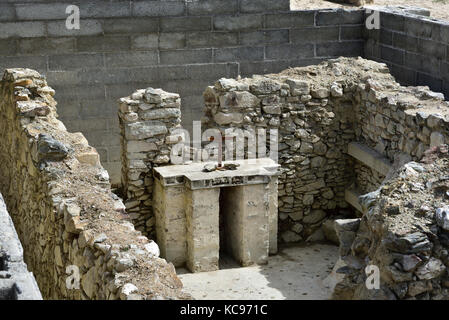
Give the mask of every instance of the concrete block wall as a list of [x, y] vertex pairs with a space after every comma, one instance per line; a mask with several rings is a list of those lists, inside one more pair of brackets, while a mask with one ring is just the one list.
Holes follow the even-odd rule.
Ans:
[[440, 21], [427, 17], [426, 12], [413, 10], [409, 12], [392, 8], [378, 9], [380, 13], [380, 30], [370, 30], [364, 29], [366, 37], [365, 58], [387, 63], [393, 75], [404, 85], [428, 85], [433, 91], [445, 93], [445, 98], [449, 100], [449, 22]]
[[[290, 11], [289, 0], [219, 0], [173, 1], [103, 0], [73, 1], [9, 0], [0, 4], [0, 69], [11, 67], [29, 67], [45, 74], [50, 85], [56, 89], [59, 115], [70, 131], [81, 131], [100, 154], [102, 163], [109, 172], [113, 183], [120, 182], [120, 144], [117, 111], [117, 99], [130, 94], [139, 88], [153, 87], [179, 93], [182, 99], [183, 126], [189, 130], [193, 120], [201, 120], [203, 106], [202, 93], [209, 84], [222, 77], [231, 77], [278, 72], [288, 67], [312, 64], [331, 57], [363, 55], [364, 45], [362, 37], [363, 11], [326, 10]], [[70, 4], [78, 5], [81, 13], [81, 30], [66, 30], [66, 7]]]

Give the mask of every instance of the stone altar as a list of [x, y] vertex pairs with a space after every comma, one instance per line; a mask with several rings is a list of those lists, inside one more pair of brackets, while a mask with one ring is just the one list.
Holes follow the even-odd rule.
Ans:
[[[266, 263], [269, 253], [273, 254], [277, 252], [277, 172], [279, 165], [269, 158], [231, 161], [239, 165], [236, 170], [203, 172], [204, 163], [193, 163], [185, 165], [174, 165], [154, 168], [154, 201], [157, 241], [163, 257], [178, 267], [185, 265], [192, 272], [212, 271], [219, 269], [220, 246], [243, 266]], [[225, 238], [220, 240], [220, 235]]]

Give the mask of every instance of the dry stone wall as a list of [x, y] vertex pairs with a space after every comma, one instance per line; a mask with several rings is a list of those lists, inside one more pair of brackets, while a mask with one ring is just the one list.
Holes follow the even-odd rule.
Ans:
[[38, 72], [28, 69], [7, 69], [0, 84], [0, 187], [24, 249], [24, 260], [35, 276], [43, 297], [47, 299], [142, 299], [181, 298], [186, 296], [181, 292], [182, 284], [176, 275], [173, 265], [158, 257], [158, 247], [135, 230], [121, 200], [111, 192], [109, 178], [106, 171], [100, 166], [98, 153], [88, 143], [81, 133], [68, 133], [61, 121], [57, 120], [56, 103], [53, 97], [55, 92]]
[[365, 165], [361, 162], [357, 160], [354, 160], [354, 171], [356, 175], [355, 178], [355, 185], [352, 187], [356, 190], [361, 194], [365, 194], [376, 190], [381, 184], [385, 178], [385, 176], [373, 169]]
[[431, 146], [436, 146], [448, 142], [449, 132], [449, 102], [444, 101], [444, 94], [429, 91], [428, 87], [401, 87], [397, 82], [381, 83], [375, 80], [367, 80], [356, 96], [357, 105], [355, 110], [358, 126], [356, 132], [358, 139], [393, 161], [396, 154], [404, 153], [416, 160], [421, 158], [426, 150]]
[[127, 210], [130, 214], [136, 229], [155, 238], [155, 218], [153, 212], [153, 168], [157, 166], [166, 165], [170, 163], [171, 146], [177, 143], [181, 136], [174, 134], [175, 130], [181, 128], [181, 101], [178, 94], [166, 92], [160, 89], [147, 88], [135, 91], [132, 95], [119, 100], [119, 118], [121, 131], [122, 159], [122, 186]]
[[[327, 215], [326, 211], [334, 211], [338, 208], [346, 208], [347, 204], [344, 199], [344, 192], [347, 181], [352, 177], [351, 160], [345, 153], [347, 144], [356, 138], [351, 120], [352, 114], [351, 92], [344, 93], [342, 83], [336, 83], [332, 85], [318, 81], [311, 81], [301, 75], [313, 74], [318, 76], [320, 67], [297, 68], [290, 74], [260, 76], [239, 80], [220, 79], [213, 87], [208, 87], [204, 94], [206, 107], [204, 123], [207, 128], [219, 128], [223, 134], [230, 128], [246, 130], [255, 132], [259, 129], [266, 129], [268, 138], [269, 130], [276, 129], [279, 133], [278, 155], [281, 172], [279, 179], [279, 221], [282, 240], [288, 242], [305, 240], [317, 230]], [[331, 61], [326, 66], [333, 66]]]
[[22, 0], [10, 0], [0, 4], [0, 69], [18, 67], [33, 68], [46, 75], [50, 84], [56, 89], [60, 115], [70, 131], [81, 131], [100, 154], [102, 163], [109, 173], [113, 184], [119, 184], [121, 174], [120, 129], [116, 114], [116, 100], [129, 94], [137, 88], [158, 87], [182, 95], [183, 125], [189, 130], [193, 120], [199, 120], [202, 113], [202, 92], [207, 85], [221, 77], [247, 76], [281, 71], [290, 66], [311, 65], [327, 59], [342, 56], [360, 56], [388, 63], [392, 72], [404, 85], [430, 85], [434, 91], [449, 93], [448, 24], [406, 13], [422, 13], [418, 10], [381, 10], [381, 29], [366, 31], [364, 10], [347, 10], [337, 9], [289, 11], [289, 0], [237, 0], [153, 1], [131, 0], [87, 0], [69, 2], [79, 6], [81, 13], [81, 29], [68, 31], [65, 26], [67, 2], [62, 1]]
[[[401, 157], [403, 163], [412, 160], [419, 161], [427, 149], [449, 142], [449, 102], [444, 100], [444, 94], [431, 92], [428, 87], [403, 87], [394, 81], [386, 82], [380, 82], [373, 79], [368, 79], [360, 86], [355, 98], [356, 130], [357, 140], [372, 148], [393, 163], [397, 163]], [[360, 192], [364, 191], [369, 192], [376, 190], [381, 184], [385, 176], [371, 168], [355, 166], [357, 185], [362, 186]]]

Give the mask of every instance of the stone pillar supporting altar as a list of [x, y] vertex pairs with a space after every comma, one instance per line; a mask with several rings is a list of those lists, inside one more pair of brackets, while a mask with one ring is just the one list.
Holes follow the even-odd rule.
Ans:
[[156, 218], [156, 226], [157, 242], [161, 251], [161, 255], [176, 266], [184, 265], [186, 258], [186, 232], [185, 234], [186, 220], [184, 206], [184, 188], [181, 184], [164, 188], [160, 181], [156, 179], [154, 185], [154, 192], [159, 195], [155, 196], [153, 204]]
[[189, 270], [193, 272], [212, 271], [219, 269], [219, 205], [219, 200], [220, 188], [211, 188], [209, 189], [186, 190], [186, 226], [187, 248], [187, 266]]

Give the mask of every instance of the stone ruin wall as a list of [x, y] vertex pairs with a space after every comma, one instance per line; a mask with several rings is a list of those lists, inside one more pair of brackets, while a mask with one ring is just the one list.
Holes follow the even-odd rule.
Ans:
[[[7, 150], [2, 156], [1, 174], [7, 179], [1, 180], [1, 187], [25, 248], [25, 259], [34, 273], [45, 298], [72, 298], [77, 299], [114, 298], [133, 299], [158, 297], [157, 290], [164, 297], [179, 297], [181, 285], [177, 279], [172, 266], [164, 261], [150, 256], [151, 243], [136, 232], [131, 224], [120, 222], [119, 214], [124, 208], [120, 201], [111, 193], [107, 175], [100, 165], [98, 155], [81, 134], [69, 134], [56, 118], [54, 92], [40, 75], [32, 70], [7, 70], [1, 85], [3, 99], [1, 104], [3, 131], [2, 150]], [[280, 219], [285, 220], [301, 210], [284, 211], [289, 215], [282, 215], [282, 208], [290, 209], [286, 196], [302, 200], [312, 193], [314, 201], [304, 211], [304, 219], [294, 222], [286, 221], [291, 226], [283, 240], [290, 240], [291, 231], [297, 235], [294, 241], [304, 238], [323, 223], [329, 203], [341, 201], [343, 208], [347, 206], [341, 193], [356, 175], [344, 172], [342, 177], [335, 173], [335, 168], [348, 170], [354, 162], [345, 152], [347, 144], [355, 139], [363, 142], [377, 150], [393, 160], [400, 151], [415, 159], [421, 156], [420, 150], [447, 142], [448, 132], [447, 102], [424, 87], [400, 87], [389, 74], [384, 65], [361, 59], [339, 58], [314, 67], [297, 68], [278, 75], [255, 76], [251, 79], [218, 81], [214, 87], [208, 87], [205, 92], [206, 116], [202, 123], [213, 127], [212, 121], [222, 129], [231, 127], [247, 129], [252, 120], [265, 128], [279, 128], [281, 135], [279, 149], [283, 173], [280, 184], [280, 209]], [[137, 90], [130, 98], [121, 100], [121, 118], [124, 124], [123, 131], [136, 146], [159, 146], [156, 152], [143, 152], [154, 157], [147, 163], [139, 160], [135, 163], [167, 164], [170, 148], [163, 144], [179, 142], [177, 135], [172, 136], [173, 130], [179, 127], [179, 96], [158, 89]], [[80, 265], [82, 290], [68, 291], [65, 286], [65, 268], [69, 264]], [[288, 171], [293, 175], [303, 171], [314, 175], [320, 184], [307, 184], [291, 188]], [[140, 274], [140, 263], [149, 263], [163, 280], [159, 283]], [[328, 75], [333, 73], [328, 82], [309, 80], [320, 74]], [[91, 193], [105, 201], [104, 208], [88, 198]], [[302, 158], [299, 167], [288, 160]], [[145, 173], [144, 169], [139, 175], [145, 186]], [[328, 200], [325, 195], [330, 189], [334, 196]], [[140, 121], [158, 121], [159, 127], [153, 122], [141, 125]], [[139, 159], [138, 151], [135, 158], [130, 157], [128, 163]], [[408, 143], [404, 137], [416, 139]], [[86, 181], [80, 177], [96, 177]], [[329, 168], [323, 176], [322, 168]], [[333, 186], [333, 180], [342, 183]], [[44, 132], [51, 136], [38, 136]], [[311, 222], [312, 217], [320, 219]], [[332, 152], [340, 157], [332, 157]]]
[[[35, 276], [43, 297], [47, 299], [139, 299], [180, 298], [187, 297], [181, 292], [182, 284], [176, 275], [173, 265], [158, 257], [158, 248], [134, 228], [125, 212], [123, 203], [111, 192], [108, 174], [100, 165], [98, 153], [88, 143], [81, 133], [68, 133], [63, 124], [57, 118], [54, 92], [38, 72], [28, 69], [7, 69], [0, 84], [0, 190], [3, 194], [24, 249], [24, 260]], [[71, 265], [78, 266], [80, 277], [80, 289], [66, 289], [66, 267]]]
[[[396, 83], [385, 65], [362, 59], [341, 58], [315, 66], [290, 69], [276, 75], [256, 76], [240, 80], [222, 79], [204, 91], [205, 115], [202, 120], [203, 131], [209, 128], [219, 128], [223, 134], [230, 129], [242, 129], [255, 132], [258, 128], [267, 129], [267, 143], [270, 129], [278, 129], [280, 136], [278, 148], [281, 173], [279, 180], [279, 224], [280, 240], [286, 242], [298, 242], [304, 240], [322, 239], [321, 225], [329, 218], [350, 216], [352, 211], [345, 199], [345, 190], [352, 185], [361, 194], [376, 190], [385, 178], [385, 174], [380, 173], [348, 155], [347, 147], [350, 142], [359, 141], [393, 162], [398, 154], [408, 155], [410, 159], [419, 159], [427, 148], [447, 141], [448, 133], [443, 96], [432, 92], [424, 87], [403, 87]], [[122, 128], [124, 189], [127, 196], [126, 205], [130, 210], [137, 228], [154, 238], [155, 219], [152, 210], [152, 166], [169, 164], [170, 145], [178, 142], [180, 137], [172, 134], [180, 127], [179, 96], [161, 89], [137, 90], [133, 95], [121, 99], [119, 115]]]
[[[152, 297], [156, 295], [139, 275], [139, 268], [134, 268], [135, 263], [153, 263], [155, 272], [166, 273], [166, 281], [173, 281], [178, 290], [168, 289], [165, 284], [151, 283], [152, 288], [158, 288], [168, 296], [177, 296], [180, 286], [173, 269], [162, 260], [147, 255], [148, 240], [135, 232], [130, 224], [119, 222], [117, 210], [122, 211], [124, 205], [110, 192], [107, 176], [99, 164], [98, 154], [79, 133], [69, 134], [56, 118], [55, 102], [52, 97], [54, 92], [40, 75], [30, 70], [7, 70], [2, 82], [2, 110], [3, 131], [2, 150], [8, 150], [2, 156], [1, 172], [6, 179], [1, 181], [1, 190], [5, 196], [25, 249], [25, 259], [35, 273], [44, 297], [85, 299], [100, 298], [135, 298]], [[336, 135], [323, 132], [324, 123], [330, 123], [330, 128], [336, 128], [331, 119], [338, 117], [338, 128], [354, 128], [354, 135], [380, 152], [379, 141], [385, 148], [385, 155], [394, 159], [395, 153], [401, 151], [415, 158], [420, 156], [420, 150], [432, 145], [447, 142], [448, 119], [446, 111], [447, 105], [440, 96], [424, 88], [404, 88], [394, 83], [376, 82], [376, 75], [355, 85], [352, 81], [332, 82], [328, 87], [289, 77], [276, 80], [256, 76], [252, 79], [237, 80], [222, 80], [205, 91], [207, 115], [212, 115], [213, 120], [219, 119], [221, 125], [239, 124], [245, 117], [217, 115], [219, 111], [226, 115], [237, 105], [260, 122], [289, 128], [294, 123], [303, 124], [297, 132], [304, 135], [292, 144], [293, 149], [282, 149], [282, 142], [291, 140], [291, 131], [283, 130], [279, 151], [300, 152], [303, 144], [309, 148], [302, 150], [310, 162], [310, 168], [317, 157], [323, 158], [323, 146], [316, 148], [318, 132], [331, 146], [340, 145], [333, 139]], [[176, 110], [179, 103], [179, 96], [152, 89], [136, 92], [133, 98], [140, 103], [153, 103], [151, 108], [137, 115], [146, 121], [166, 119], [175, 129], [179, 124], [179, 114]], [[68, 263], [80, 266], [82, 290], [69, 291], [65, 286], [65, 267]], [[159, 132], [165, 136], [160, 140], [150, 141], [146, 129], [140, 132], [137, 124], [134, 137], [148, 139], [145, 144], [179, 141], [165, 133], [172, 133], [166, 127]], [[386, 75], [385, 66], [358, 59], [350, 63], [370, 65], [365, 71], [378, 71], [379, 75]], [[105, 200], [108, 206], [94, 210], [87, 196], [93, 193]], [[333, 68], [334, 73], [345, 69], [344, 58], [321, 65]], [[408, 138], [417, 137], [412, 143], [399, 143], [398, 132], [404, 132]], [[286, 116], [279, 116], [285, 109], [289, 112], [302, 111], [296, 121]], [[166, 159], [170, 149], [158, 149], [153, 159]], [[322, 122], [304, 121], [301, 117], [319, 115]], [[349, 106], [360, 106], [363, 116], [354, 112]], [[81, 181], [81, 175], [95, 177], [95, 181]], [[136, 117], [132, 108], [127, 110], [130, 121]], [[362, 124], [359, 131], [357, 121], [347, 121], [359, 117]], [[351, 163], [350, 159], [341, 151], [342, 160]], [[315, 151], [322, 150], [310, 156], [303, 150]], [[136, 106], [135, 102], [123, 101], [125, 105]], [[321, 125], [320, 129], [311, 130], [314, 125]], [[305, 90], [299, 97], [296, 90]], [[38, 136], [44, 132], [52, 136]], [[289, 162], [283, 162], [283, 166], [288, 168]], [[310, 74], [311, 68], [302, 68]], [[381, 129], [390, 128], [387, 134]], [[307, 229], [307, 219], [302, 219]], [[42, 270], [42, 265], [47, 265], [48, 269]], [[393, 135], [391, 127], [398, 131]], [[108, 225], [105, 217], [111, 218]], [[329, 111], [327, 105], [335, 107]], [[315, 193], [321, 195], [321, 190]]]
[[222, 77], [232, 77], [279, 72], [287, 67], [314, 64], [331, 57], [363, 55], [364, 40], [362, 34], [364, 11], [339, 9], [290, 11], [290, 0], [176, 0], [154, 1], [130, 0], [94, 0], [72, 1], [81, 8], [81, 30], [68, 30], [65, 26], [67, 1], [9, 0], [0, 3], [0, 45], [0, 69], [22, 67], [34, 69], [47, 77], [49, 83], [56, 91], [56, 98], [60, 104], [59, 115], [70, 131], [83, 133], [100, 154], [102, 165], [108, 170], [113, 184], [120, 185], [121, 167], [120, 129], [116, 113], [116, 101], [139, 88], [154, 87], [178, 93], [182, 96], [182, 125], [189, 130], [193, 120], [199, 120], [202, 113], [202, 93], [205, 87]]
[[[206, 107], [204, 122], [205, 128], [219, 128], [224, 135], [226, 129], [232, 128], [255, 131], [260, 128], [267, 129], [267, 138], [271, 129], [279, 130], [279, 143], [278, 148], [281, 171], [279, 178], [279, 220], [281, 241], [296, 242], [307, 239], [321, 224], [326, 215], [327, 210], [333, 211], [337, 208], [346, 208], [347, 204], [344, 199], [345, 184], [351, 176], [349, 158], [344, 155], [346, 145], [355, 138], [354, 132], [347, 120], [349, 114], [347, 110], [350, 105], [343, 95], [336, 97], [331, 92], [328, 87], [314, 86], [306, 80], [299, 80], [280, 75], [267, 77], [254, 76], [253, 78], [239, 81], [222, 79], [216, 83], [214, 87], [208, 87], [204, 94]], [[337, 104], [338, 99], [343, 103]]]
[[347, 154], [348, 142], [359, 141], [374, 149], [392, 161], [398, 154], [407, 155], [409, 159], [419, 159], [429, 147], [448, 142], [448, 105], [442, 94], [433, 93], [427, 87], [401, 87], [394, 79], [385, 65], [362, 59], [341, 58], [310, 67], [295, 68], [277, 75], [256, 76], [240, 80], [221, 79], [212, 87], [208, 87], [204, 94], [206, 106], [204, 124], [210, 128], [220, 128], [223, 132], [229, 128], [252, 129], [259, 128], [278, 128], [280, 133], [279, 150], [279, 160], [282, 172], [279, 178], [279, 213], [280, 239], [287, 242], [305, 240], [325, 222], [325, 218], [338, 214], [338, 208], [346, 208], [345, 190], [354, 182], [363, 193], [377, 189], [385, 177]]
[[419, 160], [430, 146], [435, 146], [449, 142], [448, 111], [449, 103], [444, 101], [444, 94], [431, 92], [425, 87], [403, 87], [394, 82], [382, 83], [375, 80], [367, 80], [356, 97], [357, 106], [355, 110], [358, 126], [356, 131], [357, 139], [380, 153], [392, 161], [397, 153], [404, 153], [410, 156], [414, 160]]
[[[110, 108], [116, 97], [127, 94], [137, 87], [144, 87], [158, 83], [163, 88], [188, 92], [191, 105], [198, 105], [199, 98], [198, 93], [206, 83], [219, 77], [210, 70], [219, 70], [218, 75], [225, 73], [235, 77], [239, 70], [244, 76], [256, 73], [275, 72], [292, 64], [310, 64], [332, 56], [345, 55], [361, 55], [388, 63], [392, 71], [402, 83], [419, 84], [429, 83], [436, 91], [448, 92], [448, 25], [440, 22], [386, 10], [381, 13], [382, 24], [381, 29], [365, 33], [365, 52], [360, 48], [363, 44], [363, 11], [349, 12], [339, 10], [306, 11], [256, 14], [268, 9], [254, 7], [249, 14], [242, 14], [242, 20], [257, 17], [257, 23], [243, 28], [240, 20], [230, 16], [240, 11], [237, 7], [223, 8], [217, 13], [221, 1], [213, 2], [213, 10], [206, 9], [208, 5], [205, 1], [196, 8], [185, 8], [178, 13], [179, 17], [154, 17], [152, 12], [142, 12], [143, 17], [127, 17], [133, 14], [126, 12], [113, 17], [106, 17], [97, 12], [91, 15], [92, 27], [81, 37], [65, 33], [58, 29], [59, 19], [66, 18], [50, 16], [41, 21], [35, 21], [48, 4], [37, 4], [30, 0], [19, 15], [13, 3], [1, 5], [7, 9], [2, 17], [1, 27], [19, 26], [13, 35], [4, 34], [0, 43], [5, 45], [0, 47], [0, 66], [34, 66], [46, 73], [51, 81], [59, 88], [60, 96], [65, 102], [60, 111], [70, 129], [83, 131], [95, 145], [102, 156], [102, 160], [112, 175], [118, 177], [119, 145], [115, 117], [115, 108]], [[423, 126], [419, 115], [409, 125], [407, 132], [415, 140], [407, 146], [396, 146], [395, 137], [383, 139], [385, 155], [391, 157], [395, 150], [410, 150], [411, 155], [416, 158], [430, 142], [426, 143], [429, 129], [441, 133], [447, 143], [447, 122], [441, 120], [436, 131], [428, 125], [428, 118]], [[356, 170], [350, 176], [369, 189], [381, 183], [382, 177], [375, 177], [376, 172], [345, 155], [346, 163], [355, 163]], [[138, 70], [143, 70], [142, 61], [138, 57], [154, 51], [159, 55], [169, 57], [175, 66], [157, 60], [162, 64], [145, 68], [145, 79], [135, 76]], [[210, 45], [209, 35], [216, 35], [215, 20], [229, 21], [221, 32], [230, 36], [231, 41]], [[380, 140], [375, 134], [386, 130], [380, 130], [362, 134], [355, 130], [356, 138], [373, 147], [381, 147]], [[178, 25], [192, 25], [191, 20], [210, 20], [203, 31], [190, 31], [182, 34], [177, 31]], [[155, 48], [137, 48], [134, 44], [138, 39], [155, 36], [157, 44]], [[314, 43], [310, 47], [315, 53], [308, 58], [298, 55], [297, 46], [305, 41]], [[272, 53], [259, 61], [254, 60], [260, 50], [267, 50]], [[245, 42], [251, 39], [245, 35], [257, 35], [263, 45]], [[317, 35], [313, 40], [301, 38], [305, 29]], [[218, 53], [230, 53], [227, 59], [230, 63], [216, 60]], [[401, 123], [406, 120], [395, 120], [379, 111], [386, 122]], [[149, 222], [148, 215], [136, 223], [138, 229], [142, 229], [144, 220]], [[193, 55], [200, 52], [210, 52], [206, 59]], [[218, 15], [203, 17], [195, 16], [201, 11], [210, 16], [214, 10]], [[298, 239], [300, 235], [289, 233], [288, 238]], [[86, 51], [93, 43], [98, 44], [93, 51]], [[201, 35], [197, 42], [193, 44], [194, 35]], [[281, 215], [290, 219], [291, 211]], [[293, 189], [288, 185], [284, 190], [291, 193]], [[338, 39], [332, 35], [334, 30], [338, 30]], [[182, 39], [169, 39], [169, 36], [180, 36]], [[295, 231], [304, 229], [296, 223]], [[294, 197], [293, 206], [301, 203]], [[158, 75], [149, 80], [147, 74]], [[270, 5], [277, 6], [276, 1], [269, 1]], [[280, 51], [277, 41], [283, 43]], [[39, 48], [38, 54], [29, 54]], [[32, 15], [27, 17], [22, 16], [24, 12]], [[167, 36], [168, 42], [159, 41]], [[26, 24], [37, 28], [25, 28]], [[143, 198], [143, 207], [148, 206]], [[191, 88], [194, 81], [198, 86]], [[92, 71], [98, 76], [92, 78]], [[42, 46], [43, 41], [50, 46]], [[111, 47], [111, 43], [121, 44]], [[287, 204], [280, 202], [288, 210]], [[98, 69], [99, 64], [106, 67]], [[0, 191], [5, 192], [2, 184]], [[291, 228], [291, 219], [287, 225]], [[89, 67], [84, 66], [89, 60]]]
[[[327, 102], [330, 92], [324, 93], [310, 88], [307, 82], [294, 82], [298, 87], [291, 94], [288, 85], [275, 80], [262, 78], [253, 85], [224, 79], [205, 91], [205, 115], [202, 132], [209, 128], [228, 129], [231, 123], [242, 123], [246, 111], [245, 125], [235, 127], [253, 130], [258, 128], [277, 129], [286, 138], [279, 143], [280, 161], [284, 171], [281, 173], [279, 187], [279, 213], [282, 220], [283, 242], [298, 242], [311, 235], [321, 224], [326, 215], [325, 210], [348, 207], [344, 197], [345, 184], [351, 174], [347, 169], [350, 158], [343, 156], [345, 146], [355, 138], [352, 128], [346, 131], [347, 135], [339, 142], [340, 118], [345, 118], [344, 109], [336, 111], [336, 115], [323, 107]], [[152, 206], [152, 191], [153, 187], [152, 168], [159, 165], [165, 165], [169, 163], [170, 144], [179, 142], [177, 135], [169, 135], [181, 127], [179, 109], [179, 96], [162, 90], [149, 88], [145, 90], [137, 90], [133, 95], [119, 100], [119, 115], [121, 126], [123, 148], [122, 155], [123, 167], [122, 178], [126, 199], [125, 203], [134, 219], [137, 228], [154, 237], [155, 218]], [[212, 118], [218, 121], [217, 126], [206, 119], [213, 111], [217, 112], [220, 100], [235, 106], [225, 106], [218, 116]], [[239, 113], [228, 113], [229, 109], [237, 108]], [[305, 218], [306, 225], [300, 224], [304, 217], [304, 213], [310, 217]], [[328, 131], [328, 126], [336, 127], [336, 131]], [[301, 130], [297, 131], [295, 138], [296, 122]], [[305, 96], [305, 100], [301, 102], [301, 96]], [[258, 124], [255, 128], [252, 123]], [[235, 122], [233, 116], [238, 118]], [[317, 97], [321, 93], [322, 98]]]
[[[256, 76], [238, 81], [222, 79], [205, 91], [207, 124], [211, 127], [251, 128], [253, 121], [267, 128], [279, 118], [288, 129], [290, 123], [306, 125], [295, 129], [295, 133], [305, 130], [309, 132], [320, 132], [325, 138], [329, 133], [313, 130], [315, 123], [309, 119], [304, 123], [294, 118], [296, 109], [306, 110], [314, 105], [316, 114], [320, 114], [320, 107], [337, 115], [340, 128], [348, 128], [356, 141], [390, 162], [390, 170], [386, 174], [355, 159], [349, 160], [349, 151], [342, 151], [341, 157], [354, 173], [342, 185], [346, 188], [355, 183], [360, 193], [365, 194], [359, 198], [363, 213], [362, 219], [337, 219], [334, 224], [340, 244], [340, 259], [334, 270], [344, 276], [334, 291], [333, 299], [446, 299], [449, 295], [449, 253], [449, 208], [447, 198], [449, 187], [447, 183], [449, 130], [449, 103], [442, 94], [430, 91], [428, 87], [403, 87], [396, 82], [385, 65], [366, 60], [340, 58], [312, 67], [298, 68], [276, 75]], [[302, 154], [301, 147], [307, 140], [296, 135], [294, 140], [290, 141], [288, 131], [282, 129], [279, 147], [282, 171], [289, 170], [289, 162], [282, 159], [282, 143], [287, 140], [293, 148], [285, 158], [289, 159]], [[369, 265], [379, 266], [381, 289], [367, 290], [365, 268]], [[299, 83], [306, 96], [309, 89], [313, 100], [300, 96], [306, 103], [301, 103], [291, 96]], [[286, 219], [282, 215], [286, 195], [280, 193], [280, 220]], [[286, 175], [281, 175], [279, 185], [280, 192], [288, 181]], [[311, 154], [305, 154], [311, 161], [318, 156], [314, 148], [309, 148]], [[291, 195], [296, 199], [304, 195], [293, 189]], [[344, 117], [339, 116], [339, 108], [346, 107]], [[323, 126], [328, 132], [336, 127], [330, 122], [330, 127]], [[322, 92], [323, 96], [317, 101], [317, 92]], [[313, 78], [321, 74], [318, 84]], [[300, 170], [314, 170], [312, 166]], [[307, 226], [304, 222], [307, 214], [300, 224]]]
[[130, 215], [137, 230], [141, 231], [155, 240], [155, 218], [153, 212], [153, 167], [169, 164], [170, 160], [171, 145], [178, 142], [178, 136], [173, 134], [176, 129], [181, 128], [181, 113], [180, 109], [181, 101], [178, 94], [169, 93], [159, 89], [148, 88], [135, 91], [132, 95], [119, 100], [119, 119], [121, 131], [122, 159], [122, 189], [127, 211]]
[[[384, 82], [369, 79], [361, 85], [355, 98], [356, 103], [354, 112], [357, 119], [356, 135], [357, 141], [361, 142], [376, 151], [387, 159], [393, 164], [399, 158], [417, 161], [421, 159], [427, 149], [449, 142], [449, 103], [444, 100], [444, 94], [429, 91], [427, 87], [403, 87], [394, 81]], [[361, 194], [376, 190], [381, 184], [385, 176], [373, 169], [362, 164], [354, 169], [357, 175], [356, 184], [362, 187]]]

